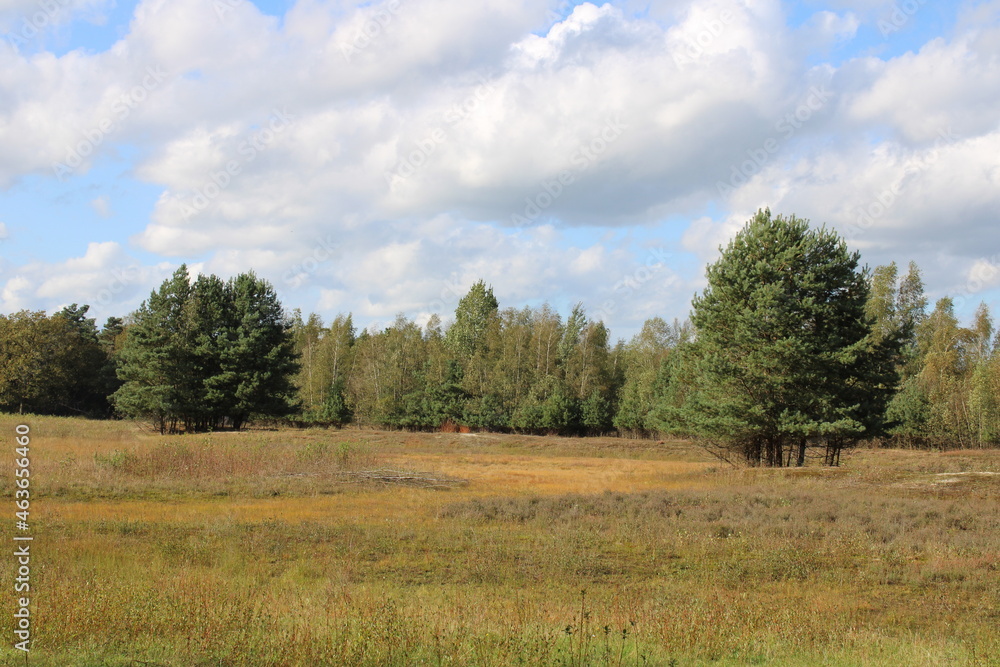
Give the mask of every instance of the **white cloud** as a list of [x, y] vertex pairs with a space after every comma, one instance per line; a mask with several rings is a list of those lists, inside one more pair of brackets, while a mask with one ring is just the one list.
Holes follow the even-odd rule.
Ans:
[[116, 242], [90, 243], [84, 255], [70, 258], [62, 262], [33, 262], [20, 267], [0, 269], [0, 312], [12, 312], [23, 309], [40, 309], [53, 312], [73, 302], [92, 305], [91, 314], [100, 319], [113, 315], [121, 316], [136, 308], [142, 300], [166, 278], [172, 270], [168, 265], [144, 266], [130, 256]]
[[913, 144], [933, 142], [942, 130], [950, 129], [963, 136], [977, 135], [1000, 128], [996, 112], [1000, 97], [1000, 31], [976, 31], [964, 34], [950, 42], [940, 37], [928, 43], [917, 53], [907, 53], [888, 62], [869, 60], [864, 63], [871, 77], [869, 85], [859, 91], [845, 108], [851, 118], [865, 125], [880, 125], [893, 129], [903, 141]]
[[66, 23], [75, 17], [81, 17], [94, 23], [100, 23], [103, 19], [102, 11], [113, 4], [112, 0], [4, 0], [0, 5], [0, 32], [5, 33], [7, 45], [21, 47], [35, 40], [44, 37], [52, 28]]
[[[906, 55], [888, 59], [867, 55], [835, 65], [821, 61], [824, 50], [848, 42], [892, 4], [874, 0], [846, 0], [819, 8], [795, 30], [779, 0], [579, 4], [564, 19], [545, 18], [556, 4], [545, 0], [414, 0], [368, 4], [299, 0], [280, 21], [240, 2], [221, 15], [199, 0], [143, 0], [122, 40], [107, 51], [0, 55], [0, 187], [34, 172], [53, 179], [52, 163], [80, 159], [67, 178], [74, 179], [125, 144], [135, 148], [131, 174], [163, 190], [149, 218], [129, 232], [136, 247], [177, 262], [193, 257], [207, 271], [228, 275], [254, 267], [299, 301], [389, 320], [399, 310], [422, 317], [447, 304], [441, 293], [484, 277], [512, 302], [534, 302], [547, 297], [615, 301], [613, 321], [629, 322], [660, 305], [680, 314], [702, 277], [696, 268], [662, 270], [632, 294], [613, 287], [646, 261], [631, 241], [603, 240], [597, 231], [688, 220], [680, 247], [707, 262], [761, 205], [836, 226], [876, 261], [922, 256], [941, 285], [964, 278], [995, 223], [1000, 179], [1000, 40], [995, 19], [982, 14]], [[10, 302], [70, 300], [100, 287], [109, 267], [131, 261], [118, 238], [114, 244], [93, 244], [83, 258], [5, 269]], [[147, 266], [127, 301], [148, 290], [163, 270]], [[111, 215], [110, 198], [88, 197], [100, 216]], [[894, 197], [876, 217], [869, 210], [888, 190]], [[878, 220], [859, 229], [862, 213]]]
[[103, 195], [94, 199], [90, 203], [92, 208], [101, 218], [110, 218], [113, 214], [110, 199], [107, 195]]

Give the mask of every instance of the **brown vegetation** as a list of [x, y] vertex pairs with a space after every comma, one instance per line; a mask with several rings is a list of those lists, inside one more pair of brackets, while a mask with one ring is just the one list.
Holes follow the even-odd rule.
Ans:
[[[830, 664], [998, 664], [1000, 605], [1000, 474], [1000, 454], [992, 450], [943, 453], [889, 450], [856, 450], [841, 468], [757, 469], [723, 467], [681, 442], [359, 431], [276, 431], [160, 438], [118, 424], [33, 419], [33, 482], [40, 493], [32, 506], [37, 548], [34, 665], [444, 665]], [[343, 485], [343, 476], [379, 470], [407, 471], [407, 476], [468, 481], [443, 490], [377, 480]], [[0, 648], [0, 664], [20, 664], [24, 657]], [[0, 575], [10, 581], [10, 559], [0, 560]], [[13, 433], [13, 420], [3, 418], [0, 430]], [[0, 613], [11, 614], [9, 595]]]

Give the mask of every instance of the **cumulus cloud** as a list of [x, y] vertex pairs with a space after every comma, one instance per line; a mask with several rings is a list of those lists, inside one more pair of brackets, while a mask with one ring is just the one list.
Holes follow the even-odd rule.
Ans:
[[6, 33], [6, 42], [8, 46], [17, 49], [45, 36], [51, 29], [65, 24], [74, 18], [82, 18], [98, 24], [103, 21], [103, 10], [113, 5], [112, 0], [5, 0], [0, 5], [0, 32]]
[[[129, 146], [131, 174], [161, 191], [148, 218], [129, 230], [135, 249], [225, 275], [254, 267], [299, 303], [388, 320], [401, 311], [422, 318], [455, 305], [442, 296], [485, 277], [514, 303], [535, 303], [551, 294], [570, 303], [584, 297], [612, 321], [631, 326], [645, 314], [681, 314], [701, 280], [700, 267], [762, 206], [832, 224], [874, 260], [922, 258], [941, 287], [964, 279], [995, 219], [1000, 189], [1000, 129], [994, 112], [1000, 102], [1000, 20], [981, 8], [958, 17], [955, 30], [893, 59], [864, 54], [833, 64], [822, 60], [827, 49], [851, 41], [893, 6], [880, 0], [840, 0], [819, 8], [793, 28], [783, 2], [726, 0], [558, 5], [547, 0], [418, 0], [363, 3], [298, 0], [281, 19], [263, 14], [250, 2], [207, 3], [196, 0], [142, 0], [121, 40], [105, 51], [0, 55], [0, 187], [11, 187], [27, 174], [69, 183]], [[65, 299], [103, 288], [98, 273], [126, 261], [125, 237], [56, 266], [31, 264], [6, 277], [4, 303]], [[660, 226], [694, 262], [668, 259], [652, 271], [643, 244], [600, 237], [601, 231]], [[110, 200], [100, 196], [91, 203], [100, 216], [110, 215]], [[142, 289], [163, 269], [143, 267]], [[619, 286], [630, 275], [637, 289]]]
[[103, 195], [93, 199], [90, 203], [92, 208], [101, 218], [110, 218], [113, 214], [110, 199], [107, 195]]
[[145, 266], [131, 256], [116, 242], [95, 242], [89, 244], [84, 254], [61, 262], [31, 262], [19, 267], [4, 267], [0, 272], [0, 312], [13, 312], [23, 309], [42, 309], [51, 312], [71, 303], [86, 303], [92, 306], [92, 314], [99, 318], [124, 314], [135, 308], [170, 272], [169, 265]]

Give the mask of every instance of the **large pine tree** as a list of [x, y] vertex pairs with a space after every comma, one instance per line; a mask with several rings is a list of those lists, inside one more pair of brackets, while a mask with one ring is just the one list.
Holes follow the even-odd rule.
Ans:
[[290, 324], [271, 285], [248, 272], [226, 282], [215, 276], [201, 276], [191, 285], [186, 265], [182, 266], [132, 315], [119, 356], [119, 376], [125, 384], [112, 396], [119, 413], [129, 417], [150, 419], [162, 432], [178, 430], [180, 423], [189, 431], [220, 427], [228, 423], [238, 430], [250, 416], [273, 417], [286, 416], [295, 410], [293, 377], [297, 369]]
[[885, 405], [895, 385], [893, 358], [899, 341], [894, 337], [881, 338], [872, 334], [872, 321], [865, 312], [869, 289], [866, 272], [858, 267], [859, 254], [849, 252], [844, 241], [829, 229], [811, 229], [806, 221], [793, 217], [774, 217], [765, 209], [752, 218], [707, 271], [708, 288], [693, 300], [693, 320], [697, 333], [695, 386], [679, 413], [689, 428], [726, 453], [737, 453], [751, 463], [778, 466], [795, 462], [802, 465], [809, 445], [826, 447], [826, 463], [837, 463], [841, 448], [859, 439], [876, 435], [883, 421]]

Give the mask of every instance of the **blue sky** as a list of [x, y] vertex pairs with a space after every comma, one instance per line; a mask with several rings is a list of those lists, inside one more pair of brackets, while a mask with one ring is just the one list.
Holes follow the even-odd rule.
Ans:
[[844, 0], [793, 2], [731, 0], [593, 3], [534, 0], [389, 0], [381, 2], [250, 0], [8, 0], [0, 12], [0, 311], [56, 309], [72, 302], [90, 302], [95, 316], [126, 315], [180, 264], [226, 276], [251, 269], [273, 281], [285, 305], [330, 318], [350, 311], [361, 326], [382, 326], [400, 312], [423, 323], [434, 311], [448, 317], [460, 293], [480, 277], [493, 285], [503, 307], [549, 302], [565, 313], [577, 301], [610, 325], [614, 336], [630, 337], [649, 316], [685, 317], [708, 263], [757, 208], [798, 215], [839, 230], [868, 264], [919, 262], [931, 300], [950, 294], [966, 318], [982, 300], [997, 311], [1000, 273], [1000, 2]]

